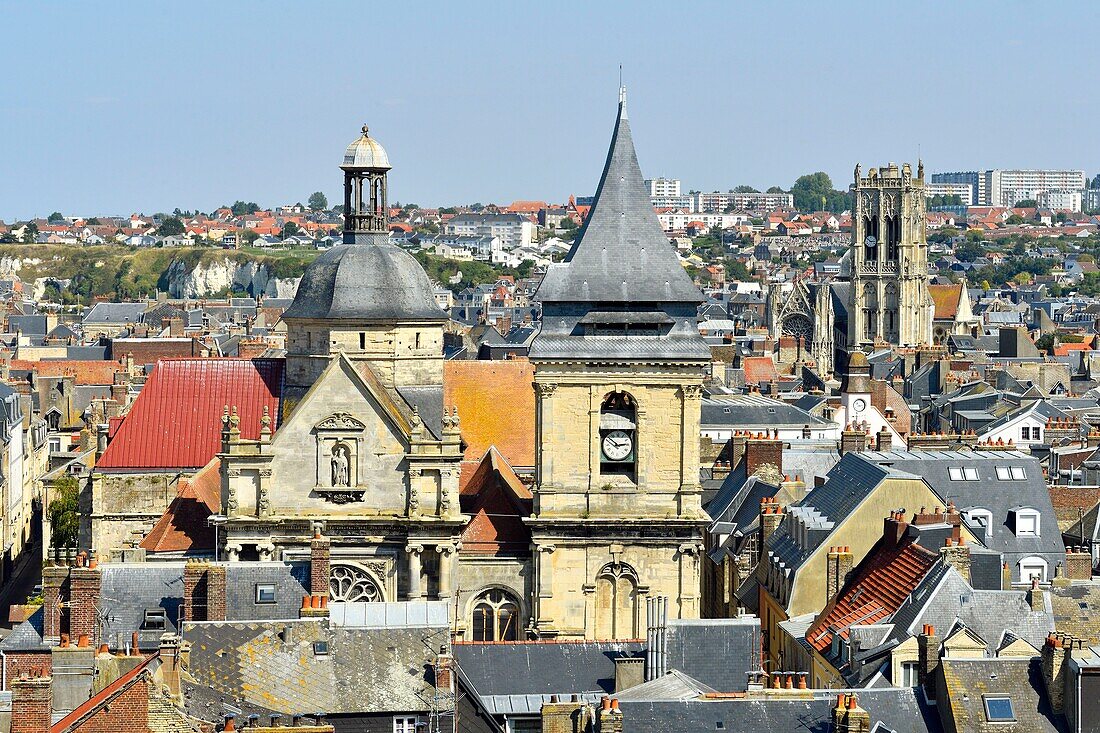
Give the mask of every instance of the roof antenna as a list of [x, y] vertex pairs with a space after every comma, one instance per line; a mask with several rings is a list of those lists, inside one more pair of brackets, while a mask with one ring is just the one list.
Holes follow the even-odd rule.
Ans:
[[620, 63], [619, 68], [619, 101], [620, 105], [625, 103], [626, 99], [626, 89], [623, 83], [622, 74], [622, 66]]

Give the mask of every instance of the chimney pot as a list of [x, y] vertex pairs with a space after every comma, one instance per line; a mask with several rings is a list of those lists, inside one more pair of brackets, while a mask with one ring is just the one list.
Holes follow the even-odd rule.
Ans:
[[89, 634], [80, 634], [78, 638], [78, 648], [87, 648], [89, 645]]

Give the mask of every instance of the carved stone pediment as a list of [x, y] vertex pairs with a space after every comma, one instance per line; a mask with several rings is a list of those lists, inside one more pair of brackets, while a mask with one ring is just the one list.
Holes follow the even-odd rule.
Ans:
[[366, 425], [361, 421], [346, 412], [336, 412], [323, 420], [314, 427], [319, 431], [361, 431], [365, 429]]

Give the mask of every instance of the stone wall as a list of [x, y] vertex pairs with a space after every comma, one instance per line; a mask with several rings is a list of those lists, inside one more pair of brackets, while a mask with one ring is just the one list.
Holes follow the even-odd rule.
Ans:
[[91, 483], [91, 513], [82, 516], [82, 537], [90, 537], [91, 547], [96, 553], [106, 558], [111, 549], [137, 545], [176, 496], [180, 476], [190, 477], [194, 472], [184, 474], [159, 472], [141, 473], [116, 473], [94, 472]]

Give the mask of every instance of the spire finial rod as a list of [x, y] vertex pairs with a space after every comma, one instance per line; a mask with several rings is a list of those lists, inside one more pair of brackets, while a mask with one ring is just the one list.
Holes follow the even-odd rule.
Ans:
[[626, 88], [623, 83], [622, 74], [622, 66], [620, 63], [619, 68], [619, 104], [625, 104], [626, 100]]

